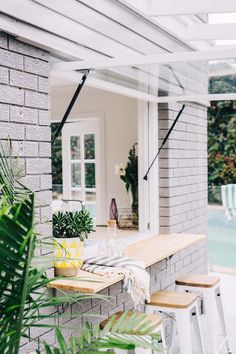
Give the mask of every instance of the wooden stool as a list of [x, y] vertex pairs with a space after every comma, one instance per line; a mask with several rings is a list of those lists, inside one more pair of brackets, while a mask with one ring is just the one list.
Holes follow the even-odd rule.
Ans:
[[[160, 333], [160, 338], [162, 345], [164, 349], [166, 348], [164, 332], [162, 316], [158, 315], [149, 314], [145, 314], [146, 316], [144, 320], [143, 317], [144, 314], [140, 312], [141, 321], [139, 325], [147, 321], [147, 320], [151, 321], [155, 328], [152, 333]], [[115, 324], [124, 313], [124, 312], [121, 311], [119, 312], [105, 320], [100, 324], [100, 328], [103, 329], [110, 319], [115, 316], [116, 317], [113, 325]], [[135, 354], [152, 354], [152, 350], [150, 349], [136, 348], [135, 350]], [[115, 354], [127, 354], [129, 350], [118, 349], [114, 349]], [[148, 336], [142, 336], [149, 339], [151, 338]], [[136, 313], [134, 314], [139, 314], [139, 312], [134, 312]], [[130, 311], [130, 314], [134, 313]], [[135, 332], [135, 327], [134, 330]]]
[[167, 315], [174, 314], [175, 321], [173, 324], [173, 328], [171, 341], [171, 345], [168, 354], [173, 352], [176, 333], [178, 333], [181, 354], [191, 354], [193, 351], [191, 337], [191, 323], [190, 319], [192, 318], [196, 335], [199, 345], [199, 349], [198, 353], [203, 354], [205, 353], [200, 325], [199, 314], [197, 299], [197, 295], [193, 294], [189, 294], [166, 291], [158, 291], [151, 295], [150, 302], [146, 306], [146, 312], [151, 313], [155, 311], [163, 312], [169, 314]]
[[[221, 297], [220, 284], [220, 278], [217, 276], [211, 276], [204, 274], [190, 274], [182, 277], [176, 280], [176, 289], [180, 291], [191, 291], [198, 292], [203, 298], [204, 304], [207, 320], [208, 336], [210, 343], [211, 354], [218, 354], [225, 345], [228, 353], [230, 353], [228, 340], [226, 331], [224, 315]], [[223, 336], [223, 341], [217, 345], [217, 312], [218, 312], [220, 324]]]

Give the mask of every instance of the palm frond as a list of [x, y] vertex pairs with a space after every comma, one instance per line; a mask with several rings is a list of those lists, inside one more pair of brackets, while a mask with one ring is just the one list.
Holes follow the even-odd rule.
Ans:
[[30, 265], [33, 256], [35, 240], [35, 236], [33, 232], [33, 217], [34, 195], [32, 194], [23, 203], [14, 205], [9, 209], [7, 214], [0, 216], [0, 252], [1, 256], [0, 261], [0, 310], [1, 314], [0, 331], [0, 353], [8, 353], [17, 354], [19, 350], [20, 340], [21, 336], [22, 324], [24, 317], [24, 305], [28, 294], [27, 290]]
[[12, 157], [12, 152], [11, 141], [6, 142], [8, 146], [6, 154], [3, 144], [0, 139], [0, 180], [1, 194], [5, 196], [9, 204], [17, 203], [23, 200], [26, 194], [31, 194], [32, 192], [30, 190], [20, 183], [19, 178], [21, 177], [16, 175], [16, 161], [18, 160]]
[[136, 313], [125, 312], [117, 321], [115, 316], [109, 320], [103, 330], [100, 330], [99, 326], [97, 325], [93, 327], [87, 322], [83, 329], [83, 333], [79, 336], [72, 336], [68, 344], [64, 340], [62, 332], [58, 327], [56, 330], [56, 334], [58, 347], [52, 346], [51, 347], [45, 342], [45, 349], [48, 353], [52, 352], [53, 354], [56, 348], [58, 354], [66, 354], [71, 353], [75, 354], [84, 353], [102, 353], [104, 349], [104, 353], [106, 353], [106, 349], [113, 349], [117, 348], [129, 350], [138, 347], [145, 349], [151, 349], [159, 353], [164, 353], [163, 347], [159, 344], [160, 336], [155, 331], [155, 326], [152, 321], [147, 319], [145, 314], [141, 315]]

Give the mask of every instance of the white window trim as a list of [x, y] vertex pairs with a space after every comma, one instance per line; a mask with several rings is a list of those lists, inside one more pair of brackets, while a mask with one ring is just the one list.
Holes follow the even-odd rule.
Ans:
[[[97, 213], [96, 218], [96, 224], [105, 224], [106, 220], [106, 206], [105, 202], [106, 198], [106, 175], [105, 170], [106, 170], [105, 147], [105, 141], [104, 118], [104, 114], [100, 112], [99, 113], [93, 112], [92, 113], [88, 113], [81, 115], [74, 115], [75, 119], [71, 118], [66, 121], [69, 123], [73, 123], [90, 120], [90, 121], [94, 120], [98, 121], [98, 140], [97, 144], [100, 151], [99, 153], [101, 161], [99, 161], [99, 168], [96, 168], [96, 178], [98, 182], [98, 186], [96, 186], [96, 197], [98, 201]], [[60, 120], [55, 119], [50, 122], [59, 124]], [[62, 151], [62, 158], [70, 152]], [[65, 177], [70, 179], [70, 172]], [[63, 198], [67, 199], [65, 195], [63, 190]]]
[[[141, 100], [137, 100], [137, 115], [138, 135], [139, 177], [139, 234], [155, 235], [159, 233], [159, 174], [158, 159], [154, 164], [148, 176], [148, 180], [144, 182], [143, 178], [157, 151], [158, 145], [158, 105], [155, 103], [148, 102]], [[100, 171], [101, 188], [97, 189], [102, 191], [100, 197], [101, 203], [100, 214], [97, 218], [97, 224], [106, 225], [107, 214], [106, 205], [106, 175], [105, 171], [106, 167], [105, 150], [105, 140], [104, 117], [103, 113], [92, 112], [77, 116], [73, 115], [74, 119], [72, 118], [68, 119], [68, 122], [74, 122], [83, 120], [91, 117], [95, 117], [99, 119], [100, 144], [102, 165]], [[55, 119], [51, 122], [58, 122], [60, 121]]]
[[159, 184], [158, 161], [157, 159], [149, 172], [147, 182], [142, 178], [146, 175], [147, 170], [154, 158], [158, 148], [158, 105], [146, 102], [140, 101], [138, 103], [138, 145], [139, 167], [139, 231], [142, 233], [155, 234], [159, 234]]

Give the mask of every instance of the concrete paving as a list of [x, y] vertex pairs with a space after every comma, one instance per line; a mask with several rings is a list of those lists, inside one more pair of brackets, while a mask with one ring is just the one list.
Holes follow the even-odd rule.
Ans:
[[[236, 354], [236, 277], [235, 275], [219, 274], [221, 277], [221, 284], [222, 298], [225, 316], [226, 326], [229, 339], [231, 353]], [[216, 273], [211, 273], [214, 274]]]

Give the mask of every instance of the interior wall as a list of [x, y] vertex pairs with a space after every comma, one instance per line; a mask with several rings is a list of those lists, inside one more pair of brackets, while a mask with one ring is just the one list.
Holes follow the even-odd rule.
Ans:
[[[105, 209], [103, 217], [105, 222], [109, 215], [109, 209], [111, 198], [115, 197], [117, 202], [118, 208], [130, 208], [130, 198], [126, 191], [124, 182], [115, 173], [115, 165], [121, 162], [126, 163], [129, 150], [137, 140], [137, 100], [119, 95], [88, 87], [84, 87], [69, 117], [70, 120], [75, 120], [81, 118], [90, 118], [102, 117], [104, 124], [104, 161], [100, 161], [105, 171]], [[77, 86], [67, 86], [53, 87], [51, 90], [51, 120], [56, 121], [61, 120]]]

